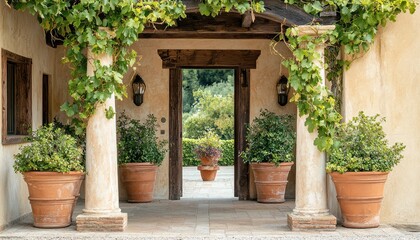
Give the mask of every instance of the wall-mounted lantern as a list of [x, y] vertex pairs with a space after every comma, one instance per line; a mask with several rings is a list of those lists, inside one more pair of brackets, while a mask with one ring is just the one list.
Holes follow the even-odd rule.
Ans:
[[287, 82], [288, 84], [288, 80], [285, 76], [281, 76], [281, 77], [278, 82], [276, 88], [277, 86], [278, 102], [280, 106], [284, 106], [287, 104], [288, 100], [288, 94], [290, 89], [288, 87]]
[[133, 101], [136, 106], [140, 106], [143, 102], [143, 98], [145, 90], [146, 90], [146, 86], [143, 79], [138, 75], [136, 73], [136, 75], [132, 83], [133, 95]]

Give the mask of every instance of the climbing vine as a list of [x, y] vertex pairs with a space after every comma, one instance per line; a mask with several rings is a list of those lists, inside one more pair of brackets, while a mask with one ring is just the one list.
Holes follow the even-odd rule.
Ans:
[[[136, 58], [136, 52], [128, 49], [138, 39], [138, 35], [148, 26], [159, 24], [174, 25], [177, 19], [186, 17], [185, 11], [187, 7], [179, 0], [164, 0], [160, 1], [148, 0], [137, 1], [133, 0], [110, 0], [106, 1], [86, 0], [74, 0], [70, 1], [64, 0], [8, 0], [8, 4], [12, 5], [15, 9], [26, 10], [38, 17], [41, 26], [52, 35], [52, 39], [61, 39], [66, 47], [67, 51], [64, 62], [69, 63], [72, 69], [72, 78], [69, 82], [69, 90], [72, 101], [61, 106], [61, 110], [65, 111], [75, 122], [81, 132], [88, 118], [94, 113], [96, 104], [102, 103], [114, 93], [118, 100], [126, 95], [126, 90], [122, 80], [123, 76], [134, 63]], [[260, 12], [264, 10], [263, 2], [259, 1], [239, 0], [231, 0], [217, 1], [205, 0], [199, 6], [202, 14], [214, 16], [222, 10], [227, 11], [234, 9], [243, 14], [245, 11]], [[102, 66], [99, 61], [87, 58], [87, 47], [94, 55], [108, 54], [113, 56], [113, 63], [109, 66]], [[87, 64], [89, 60], [95, 70], [92, 76], [87, 76]], [[110, 107], [106, 112], [106, 116], [110, 118], [116, 113]]]
[[[280, 34], [280, 41], [287, 40], [285, 42], [292, 52], [294, 57], [283, 62], [289, 71], [289, 83], [296, 91], [291, 101], [296, 102], [300, 115], [307, 115], [305, 124], [310, 132], [317, 130], [319, 134], [314, 143], [320, 151], [327, 151], [335, 144], [334, 135], [336, 127], [342, 118], [337, 108], [333, 92], [321, 84], [320, 68], [326, 66], [317, 66], [316, 62], [321, 56], [315, 49], [320, 43], [329, 46], [326, 54], [328, 66], [327, 78], [332, 81], [333, 89], [335, 94], [340, 94], [340, 77], [344, 68], [348, 68], [353, 60], [361, 53], [368, 51], [374, 40], [379, 26], [384, 26], [389, 21], [395, 21], [398, 14], [409, 11], [411, 14], [415, 11], [417, 3], [413, 0], [384, 0], [380, 1], [360, 0], [341, 0], [307, 1], [285, 0], [286, 3], [299, 5], [308, 13], [317, 16], [325, 9], [336, 11], [339, 17], [335, 25], [335, 29], [324, 34], [316, 36], [302, 36], [298, 34], [298, 28], [293, 27]], [[341, 60], [338, 56], [340, 47], [350, 59]]]
[[[69, 91], [73, 101], [63, 104], [62, 108], [81, 128], [94, 111], [96, 104], [103, 102], [113, 94], [119, 99], [127, 95], [122, 80], [123, 76], [136, 60], [136, 53], [127, 49], [137, 40], [140, 33], [148, 26], [159, 24], [174, 25], [177, 18], [185, 18], [186, 7], [180, 0], [109, 0], [105, 1], [87, 0], [7, 0], [7, 3], [17, 9], [26, 10], [37, 16], [42, 27], [51, 34], [53, 39], [62, 39], [68, 51], [64, 60], [72, 66], [72, 78], [69, 82]], [[398, 14], [408, 11], [412, 13], [416, 10], [416, 0], [383, 0], [379, 1], [369, 0], [285, 0], [286, 3], [301, 6], [307, 13], [317, 16], [325, 9], [337, 12], [338, 18], [334, 30], [316, 37], [300, 36], [297, 29], [292, 27], [281, 33], [279, 39], [286, 42], [295, 57], [283, 62], [289, 70], [290, 85], [296, 90], [292, 100], [297, 104], [300, 115], [307, 115], [306, 124], [310, 132], [318, 130], [318, 137], [314, 143], [321, 151], [329, 150], [334, 144], [334, 132], [341, 119], [333, 93], [321, 83], [322, 79], [319, 73], [321, 66], [314, 64], [321, 56], [315, 49], [321, 42], [330, 46], [327, 61], [328, 79], [333, 80], [333, 90], [336, 95], [340, 95], [340, 77], [344, 68], [350, 65], [352, 58], [363, 52], [367, 51], [373, 42], [379, 26], [383, 26], [389, 21], [395, 21]], [[251, 14], [264, 11], [264, 2], [255, 0], [202, 0], [199, 6], [200, 13], [207, 16], [216, 16], [222, 11], [235, 10], [240, 13], [250, 12]], [[87, 58], [87, 47], [95, 54], [109, 54], [113, 56], [113, 63], [109, 66], [103, 66], [98, 62]], [[93, 76], [87, 76], [87, 61], [91, 61], [95, 69]], [[339, 49], [343, 49], [344, 53], [351, 57], [344, 62], [338, 58]], [[112, 117], [115, 113], [113, 109], [106, 109], [107, 117]]]

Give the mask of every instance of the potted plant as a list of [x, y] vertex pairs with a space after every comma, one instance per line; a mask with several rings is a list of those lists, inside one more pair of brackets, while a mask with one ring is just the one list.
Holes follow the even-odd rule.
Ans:
[[391, 146], [387, 142], [381, 123], [385, 121], [385, 118], [378, 119], [380, 115], [370, 116], [366, 116], [363, 112], [359, 112], [358, 116], [347, 123], [341, 124], [338, 129], [336, 135], [338, 146], [332, 149], [330, 153], [326, 168], [334, 183], [343, 218], [343, 224], [345, 227], [358, 228], [370, 228], [379, 226], [379, 215], [383, 194], [384, 185], [388, 174], [392, 169], [403, 157], [402, 152], [405, 147], [402, 143], [396, 143]]
[[41, 126], [37, 131], [30, 131], [30, 136], [28, 139], [31, 144], [20, 147], [20, 152], [14, 156], [16, 160], [13, 167], [16, 172], [21, 172], [27, 184], [29, 192], [29, 198], [33, 214], [34, 222], [34, 227], [47, 228], [52, 228], [65, 227], [71, 225], [71, 217], [79, 194], [81, 183], [84, 177], [84, 166], [82, 158], [82, 150], [78, 145], [75, 138], [65, 133], [64, 130], [52, 124]]
[[149, 114], [144, 124], [138, 120], [129, 118], [123, 111], [117, 122], [117, 130], [119, 135], [118, 148], [118, 161], [121, 172], [121, 178], [127, 192], [128, 202], [151, 202], [153, 199], [154, 188], [158, 166], [162, 163], [166, 152], [166, 141], [159, 141], [156, 135], [157, 120], [153, 114]]
[[207, 131], [206, 135], [198, 140], [196, 148], [194, 150], [198, 158], [200, 159], [201, 163], [197, 168], [200, 172], [203, 181], [214, 181], [214, 180], [219, 169], [218, 162], [221, 156], [221, 143], [220, 139], [217, 134], [212, 131]]
[[246, 149], [241, 155], [245, 162], [251, 163], [251, 165], [254, 175], [257, 194], [257, 201], [264, 203], [279, 203], [285, 201], [284, 196], [288, 175], [293, 164], [293, 160], [296, 135], [293, 123], [294, 118], [290, 115], [277, 115], [267, 110], [262, 110], [259, 117], [256, 117], [248, 128], [248, 132], [246, 138], [248, 145]]

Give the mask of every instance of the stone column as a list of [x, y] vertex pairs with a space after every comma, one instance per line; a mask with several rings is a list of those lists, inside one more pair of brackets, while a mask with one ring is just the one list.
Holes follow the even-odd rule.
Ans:
[[[118, 181], [117, 150], [116, 133], [116, 121], [115, 116], [111, 119], [107, 119], [105, 115], [105, 109], [112, 107], [115, 111], [115, 97], [113, 95], [101, 104], [97, 104], [94, 114], [89, 118], [86, 131], [86, 165], [85, 192], [85, 207], [82, 214], [77, 216], [76, 221], [78, 231], [124, 231], [127, 224], [127, 214], [120, 211], [119, 204]], [[108, 66], [112, 64], [112, 56], [106, 54], [96, 55], [92, 54], [88, 49], [88, 57], [87, 74], [91, 77], [94, 73], [93, 61], [98, 59], [103, 66]]]
[[[336, 218], [330, 214], [327, 205], [327, 178], [325, 168], [326, 160], [326, 156], [324, 152], [320, 152], [314, 144], [314, 141], [317, 136], [317, 132], [310, 133], [304, 124], [307, 116], [298, 116], [297, 119], [296, 172], [296, 187], [295, 208], [292, 213], [288, 214], [288, 225], [291, 230], [335, 230], [336, 226]], [[307, 35], [316, 36], [334, 28], [334, 26], [298, 26], [299, 35]], [[320, 74], [323, 79], [321, 84], [325, 85], [324, 54], [324, 49], [324, 44], [317, 46], [316, 51], [321, 55], [320, 60], [315, 63], [320, 69]]]

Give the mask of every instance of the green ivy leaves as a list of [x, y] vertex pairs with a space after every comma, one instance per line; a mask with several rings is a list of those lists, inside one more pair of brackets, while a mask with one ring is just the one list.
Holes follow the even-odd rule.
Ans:
[[[317, 15], [325, 8], [333, 9], [340, 14], [334, 30], [323, 35], [314, 37], [308, 36], [298, 36], [298, 28], [289, 28], [284, 34], [280, 36], [280, 40], [288, 39], [286, 43], [295, 57], [282, 62], [289, 69], [289, 83], [295, 90], [295, 94], [290, 100], [296, 102], [300, 116], [307, 115], [305, 124], [310, 132], [318, 130], [318, 137], [313, 141], [320, 151], [329, 151], [338, 144], [335, 138], [335, 133], [341, 120], [341, 116], [337, 110], [336, 104], [333, 93], [321, 84], [322, 79], [319, 73], [320, 67], [315, 64], [321, 55], [315, 49], [316, 45], [323, 44], [338, 47], [342, 46], [346, 54], [353, 57], [362, 52], [367, 51], [373, 42], [379, 26], [384, 26], [387, 21], [394, 21], [399, 13], [409, 11], [413, 13], [416, 8], [415, 0], [394, 0], [372, 1], [359, 0], [355, 1], [341, 0], [307, 1], [287, 0], [286, 3], [295, 4], [302, 7], [308, 13]], [[325, 61], [330, 65], [321, 66], [329, 70], [327, 76], [329, 80], [337, 79], [342, 73], [344, 67], [349, 68], [350, 61], [343, 61], [337, 58], [338, 50], [335, 54], [325, 55], [330, 58]], [[335, 89], [336, 93], [341, 91]]]
[[259, 13], [264, 11], [264, 1], [246, 0], [203, 0], [199, 5], [199, 10], [202, 15], [216, 17], [223, 9], [226, 13], [234, 9], [238, 11], [238, 12], [242, 14], [249, 10]]
[[[165, 24], [170, 26], [175, 24], [177, 19], [186, 17], [186, 7], [180, 0], [164, 0], [160, 1], [148, 0], [113, 0], [101, 1], [87, 0], [75, 1], [53, 0], [11, 0], [12, 5], [17, 9], [27, 10], [33, 14], [39, 16], [41, 26], [46, 30], [51, 30], [64, 40], [64, 44], [68, 50], [63, 62], [72, 64], [72, 78], [69, 82], [69, 91], [73, 101], [60, 106], [82, 129], [87, 119], [95, 112], [95, 104], [103, 102], [113, 94], [120, 99], [126, 95], [126, 89], [122, 82], [122, 77], [134, 63], [136, 58], [136, 52], [128, 50], [128, 47], [138, 40], [138, 35], [144, 30], [146, 25], [153, 25], [154, 23]], [[241, 13], [250, 10], [261, 13], [264, 9], [263, 1], [235, 0], [204, 0], [200, 5], [201, 14], [215, 16], [223, 10], [227, 12], [234, 9]], [[109, 66], [101, 66], [98, 62], [94, 63], [95, 70], [93, 76], [86, 76], [86, 65], [87, 61], [85, 50], [89, 47], [93, 54], [101, 54], [105, 53], [113, 56], [113, 63]], [[105, 115], [110, 118], [114, 116], [114, 110], [108, 109]], [[78, 132], [82, 132], [80, 128]]]

